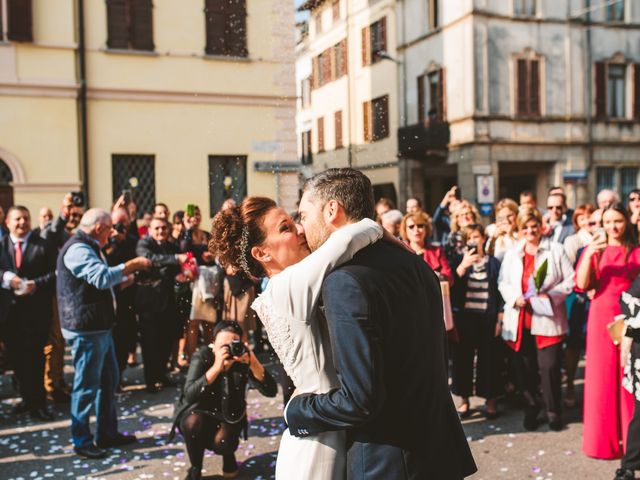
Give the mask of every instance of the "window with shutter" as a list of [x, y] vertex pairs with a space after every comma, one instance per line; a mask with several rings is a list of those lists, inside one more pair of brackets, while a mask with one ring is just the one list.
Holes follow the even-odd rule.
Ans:
[[153, 9], [152, 0], [131, 0], [130, 31], [130, 39], [132, 48], [136, 50], [154, 51], [153, 36], [153, 18], [152, 11]]
[[633, 67], [633, 76], [634, 80], [633, 87], [633, 115], [635, 119], [640, 119], [640, 64], [636, 63]]
[[323, 28], [322, 21], [322, 12], [318, 12], [315, 17], [315, 34], [317, 35], [321, 33]]
[[514, 14], [520, 16], [535, 16], [537, 7], [537, 0], [514, 0]]
[[4, 24], [4, 7], [3, 2], [4, 1], [0, 0], [0, 42], [2, 42], [6, 40], [6, 34]]
[[620, 22], [624, 21], [625, 12], [624, 11], [624, 0], [618, 0], [613, 2], [609, 2], [606, 8], [606, 17], [608, 22]]
[[336, 22], [341, 19], [340, 18], [340, 0], [334, 0], [332, 4], [332, 13], [333, 21]]
[[445, 95], [446, 91], [445, 78], [445, 72], [443, 68], [438, 70], [437, 75], [438, 82], [437, 85], [437, 110], [436, 117], [438, 121], [444, 121], [446, 117], [446, 110]]
[[318, 87], [318, 61], [317, 57], [314, 56], [312, 59], [312, 70], [310, 80], [310, 85], [311, 89], [314, 89]]
[[433, 122], [436, 121], [444, 121], [445, 117], [445, 81], [444, 70], [441, 68], [428, 74], [426, 78], [427, 84], [423, 88], [424, 90], [428, 87], [428, 96], [425, 95], [427, 92], [423, 91], [424, 99], [423, 114], [424, 116], [423, 121]]
[[370, 31], [369, 27], [364, 27], [361, 32], [361, 42], [362, 62], [362, 66], [370, 65], [370, 57]]
[[342, 111], [337, 111], [334, 115], [335, 140], [335, 148], [338, 149], [343, 148], [343, 142], [342, 119]]
[[213, 55], [241, 57], [248, 57], [246, 19], [247, 15], [246, 6], [246, 0], [205, 0], [206, 43], [205, 50], [206, 54]]
[[625, 93], [626, 65], [610, 64], [607, 67], [607, 113], [610, 118], [626, 118], [626, 97]]
[[152, 0], [107, 0], [107, 47], [111, 49], [130, 49], [148, 51], [154, 51], [153, 34], [153, 5]]
[[372, 140], [375, 141], [388, 137], [389, 133], [389, 117], [388, 110], [389, 96], [387, 95], [371, 100], [372, 119]]
[[340, 71], [341, 75], [347, 75], [348, 73], [348, 58], [347, 45], [347, 41], [348, 40], [344, 39], [340, 42], [341, 58]]
[[341, 57], [342, 53], [340, 42], [332, 47], [332, 64], [333, 68], [332, 77], [333, 80], [337, 79], [341, 77], [341, 71], [342, 61]]
[[314, 58], [316, 67], [315, 84], [315, 88], [321, 87], [324, 83], [325, 76], [324, 71], [324, 65], [322, 53]]
[[308, 165], [312, 163], [312, 158], [311, 135], [311, 131], [306, 131], [301, 133], [301, 148], [302, 154], [301, 163], [304, 165]]
[[239, 205], [247, 194], [247, 155], [241, 155], [227, 156], [225, 155], [209, 155], [209, 181], [210, 215], [214, 216], [221, 208], [224, 201], [231, 198]]
[[386, 52], [387, 47], [386, 34], [386, 17], [384, 17], [372, 24], [369, 28], [369, 56], [368, 63], [372, 64], [382, 60], [380, 53], [382, 52]]
[[309, 108], [311, 103], [310, 90], [311, 92], [311, 77], [306, 77], [301, 82], [301, 103], [303, 108]]
[[137, 206], [137, 210], [140, 217], [145, 212], [152, 211], [156, 201], [155, 194], [155, 155], [133, 154], [112, 154], [112, 196], [115, 201], [121, 194], [123, 189], [131, 189], [131, 184], [130, 180], [133, 178], [137, 179], [137, 186], [132, 194]]
[[420, 75], [417, 79], [417, 85], [418, 107], [418, 123], [423, 124], [427, 121], [427, 117], [425, 90], [425, 82], [428, 76], [424, 75]]
[[541, 114], [540, 103], [540, 62], [536, 59], [517, 59], [516, 68], [516, 113], [520, 116], [538, 116]]
[[367, 101], [363, 103], [363, 138], [364, 142], [371, 142], [371, 102]]
[[601, 118], [606, 117], [606, 93], [605, 89], [606, 85], [606, 64], [603, 62], [595, 62], [595, 89], [596, 117]]
[[324, 139], [324, 117], [323, 119], [322, 117], [317, 119], [317, 133], [318, 151], [319, 153], [325, 151]]
[[329, 49], [324, 51], [321, 55], [323, 67], [323, 78], [322, 85], [329, 83], [331, 80], [332, 71], [331, 64], [331, 49]]
[[7, 10], [8, 29], [7, 36], [9, 40], [20, 42], [33, 42], [32, 21], [32, 0], [7, 0]]
[[439, 24], [438, 0], [429, 0], [429, 7], [428, 12], [429, 16], [428, 21], [429, 19], [428, 25], [431, 30], [438, 28]]

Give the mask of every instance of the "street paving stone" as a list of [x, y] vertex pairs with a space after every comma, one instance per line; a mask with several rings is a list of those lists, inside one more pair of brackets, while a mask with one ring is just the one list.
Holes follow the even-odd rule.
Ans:
[[[103, 460], [85, 460], [73, 454], [70, 438], [69, 409], [67, 405], [54, 405], [55, 419], [51, 422], [32, 421], [25, 415], [13, 416], [10, 409], [17, 401], [8, 375], [0, 375], [0, 479], [30, 480], [51, 479], [183, 479], [190, 464], [180, 435], [167, 445], [165, 439], [171, 425], [174, 404], [180, 392], [180, 387], [167, 388], [156, 394], [148, 394], [142, 384], [142, 368], [126, 369], [124, 393], [118, 395], [120, 431], [137, 434], [139, 440], [134, 445], [112, 450], [110, 456]], [[612, 479], [619, 462], [588, 459], [581, 452], [582, 423], [580, 405], [566, 414], [567, 428], [560, 432], [551, 432], [545, 423], [535, 432], [525, 432], [522, 427], [522, 415], [517, 408], [500, 404], [501, 416], [491, 421], [482, 416], [480, 399], [473, 398], [474, 415], [462, 422], [479, 470], [471, 479], [596, 480]], [[281, 395], [273, 399], [262, 397], [256, 390], [250, 390], [248, 398], [249, 439], [241, 441], [236, 456], [241, 465], [239, 479], [273, 479], [280, 436], [285, 427], [282, 417], [283, 408]], [[221, 479], [222, 458], [207, 451], [204, 464], [203, 478]], [[70, 381], [72, 373], [71, 367], [67, 365], [66, 374]], [[185, 375], [179, 374], [174, 377], [181, 381]]]

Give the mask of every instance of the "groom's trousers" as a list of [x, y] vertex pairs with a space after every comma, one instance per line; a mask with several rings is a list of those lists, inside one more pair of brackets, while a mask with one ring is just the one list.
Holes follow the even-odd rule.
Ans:
[[394, 446], [354, 441], [349, 448], [347, 455], [347, 480], [462, 480], [463, 477], [455, 476], [455, 470], [450, 471], [452, 476], [447, 476], [446, 472], [435, 472], [429, 469], [429, 465], [424, 465], [424, 455]]

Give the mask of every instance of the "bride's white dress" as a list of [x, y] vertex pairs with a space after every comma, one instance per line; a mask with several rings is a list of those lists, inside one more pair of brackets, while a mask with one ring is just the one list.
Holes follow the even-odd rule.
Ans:
[[[333, 364], [329, 336], [324, 317], [316, 313], [323, 280], [334, 268], [350, 260], [356, 252], [382, 238], [382, 228], [372, 220], [366, 219], [335, 231], [325, 243], [308, 257], [271, 278], [265, 291], [253, 302], [252, 306], [266, 329], [269, 339], [285, 370], [293, 381], [299, 393], [324, 393], [340, 385]], [[282, 435], [276, 466], [276, 480], [340, 480], [346, 478], [346, 451], [344, 431], [333, 431], [303, 438], [294, 437], [286, 430]]]

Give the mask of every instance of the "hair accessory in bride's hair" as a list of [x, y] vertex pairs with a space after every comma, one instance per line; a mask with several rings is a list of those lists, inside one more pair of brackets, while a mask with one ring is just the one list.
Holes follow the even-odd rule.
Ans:
[[247, 225], [243, 225], [241, 237], [240, 242], [240, 256], [239, 254], [238, 262], [243, 271], [248, 275], [251, 276], [247, 255], [248, 255], [249, 243], [249, 229]]

